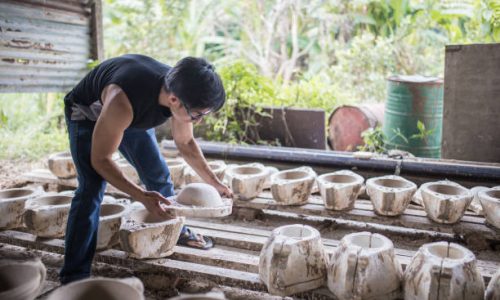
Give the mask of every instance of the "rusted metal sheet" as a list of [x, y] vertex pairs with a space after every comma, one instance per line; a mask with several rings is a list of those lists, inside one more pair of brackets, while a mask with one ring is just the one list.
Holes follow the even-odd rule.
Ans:
[[0, 3], [0, 92], [63, 92], [68, 90], [73, 86], [88, 72], [87, 65], [90, 59], [102, 58], [102, 9], [100, 0], [68, 0], [64, 1], [48, 0], [5, 0]]
[[325, 120], [325, 114], [324, 110], [315, 109], [283, 108], [264, 108], [262, 111], [272, 117], [265, 117], [257, 116], [256, 121], [258, 125], [257, 128], [260, 139], [270, 141], [278, 140], [282, 146], [316, 149], [325, 149], [326, 145]]
[[500, 43], [496, 44], [454, 45], [446, 47], [445, 60], [444, 105], [442, 154], [444, 158], [500, 163], [500, 72]]

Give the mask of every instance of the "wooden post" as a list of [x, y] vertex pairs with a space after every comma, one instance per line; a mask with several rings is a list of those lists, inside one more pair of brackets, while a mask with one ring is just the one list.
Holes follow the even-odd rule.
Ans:
[[94, 0], [90, 3], [91, 11], [91, 18], [90, 22], [91, 32], [91, 58], [95, 60], [102, 61], [104, 58], [103, 32], [102, 19], [102, 0]]

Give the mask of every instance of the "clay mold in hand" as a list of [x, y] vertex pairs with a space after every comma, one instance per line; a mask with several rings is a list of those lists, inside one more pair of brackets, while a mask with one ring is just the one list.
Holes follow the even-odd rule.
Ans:
[[140, 208], [132, 211], [129, 215], [125, 217], [119, 232], [121, 248], [132, 257], [141, 259], [148, 258], [159, 258], [171, 255], [179, 237], [184, 223], [184, 218], [180, 217], [172, 219], [167, 219], [158, 216], [150, 212], [144, 208]]
[[216, 189], [211, 185], [203, 183], [192, 183], [187, 185], [177, 195], [167, 198], [173, 203], [169, 206], [163, 205], [163, 206], [169, 215], [178, 217], [179, 216], [199, 218], [205, 218], [222, 217], [230, 215], [232, 211], [232, 200], [228, 198], [222, 198]]

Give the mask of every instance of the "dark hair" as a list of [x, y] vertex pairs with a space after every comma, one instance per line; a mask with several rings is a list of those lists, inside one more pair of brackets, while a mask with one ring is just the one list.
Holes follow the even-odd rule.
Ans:
[[173, 93], [189, 108], [209, 108], [215, 111], [219, 110], [224, 104], [226, 96], [222, 81], [218, 74], [215, 72], [214, 68], [209, 62], [202, 58], [190, 57], [185, 57], [178, 62], [165, 76], [165, 87], [168, 91]]

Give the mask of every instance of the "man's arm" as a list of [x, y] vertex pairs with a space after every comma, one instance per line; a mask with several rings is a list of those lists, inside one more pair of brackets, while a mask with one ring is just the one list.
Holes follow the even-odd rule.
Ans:
[[177, 147], [182, 156], [186, 161], [203, 180], [213, 186], [223, 195], [227, 197], [232, 197], [232, 191], [227, 186], [222, 183], [208, 165], [206, 159], [205, 159], [201, 150], [193, 136], [193, 126], [191, 122], [185, 122], [179, 121], [172, 117], [172, 134]]
[[160, 202], [170, 204], [167, 199], [157, 192], [152, 192], [146, 191], [136, 184], [129, 180], [112, 160], [112, 155], [118, 148], [122, 140], [124, 131], [131, 124], [133, 117], [133, 112], [132, 107], [126, 95], [120, 87], [116, 85], [109, 85], [103, 91], [102, 95], [103, 107], [94, 129], [92, 141], [91, 158], [91, 163], [95, 170], [108, 182], [120, 190], [128, 194], [133, 198], [143, 203], [148, 210], [159, 215], [165, 211], [160, 205]]

